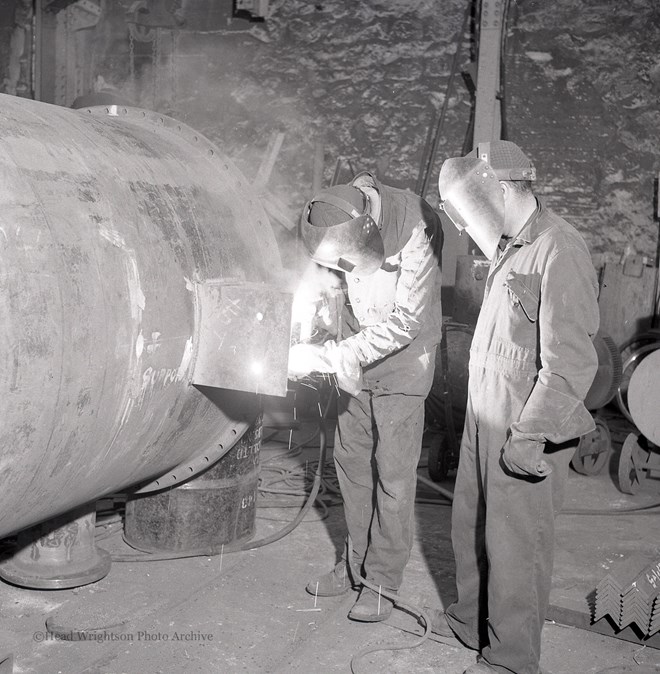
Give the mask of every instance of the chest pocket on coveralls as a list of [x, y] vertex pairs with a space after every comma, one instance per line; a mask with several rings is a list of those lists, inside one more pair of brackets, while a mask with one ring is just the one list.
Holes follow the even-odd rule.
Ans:
[[531, 322], [536, 322], [538, 318], [539, 308], [541, 279], [539, 274], [521, 274], [510, 270], [505, 282], [515, 304], [519, 304], [527, 318]]

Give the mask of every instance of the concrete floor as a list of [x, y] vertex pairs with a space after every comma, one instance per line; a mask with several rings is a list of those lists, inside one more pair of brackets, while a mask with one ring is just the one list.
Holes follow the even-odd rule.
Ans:
[[[343, 529], [342, 511], [331, 483], [325, 490], [328, 511], [312, 510], [292, 533], [275, 543], [246, 552], [168, 561], [114, 562], [108, 576], [98, 582], [72, 590], [39, 591], [0, 584], [0, 656], [13, 654], [15, 674], [196, 674], [245, 672], [281, 674], [330, 674], [354, 671], [363, 674], [382, 672], [458, 674], [474, 660], [474, 654], [455, 643], [432, 635], [416, 648], [407, 648], [420, 640], [421, 629], [412, 615], [397, 609], [385, 624], [364, 624], [348, 621], [346, 615], [356, 594], [317, 600], [304, 592], [305, 583], [332, 567], [342, 543]], [[633, 552], [653, 554], [660, 539], [660, 517], [640, 515], [618, 516], [561, 515], [558, 520], [557, 557], [552, 603], [555, 608], [588, 613], [587, 597], [614, 561]], [[611, 674], [660, 672], [660, 649], [548, 621], [543, 636], [543, 668], [553, 674]], [[401, 593], [407, 602], [418, 606], [448, 604], [453, 595], [453, 563], [449, 535], [450, 507], [422, 502], [417, 507], [415, 544]], [[608, 470], [599, 476], [570, 475], [567, 509], [602, 509], [648, 505], [660, 501], [660, 482], [650, 482], [635, 497], [621, 494]], [[306, 470], [309, 484], [317, 453], [314, 441], [297, 453], [287, 454], [289, 432], [282, 431], [265, 441], [262, 451], [262, 476], [269, 481], [281, 474], [289, 475], [290, 481], [273, 486], [297, 491]], [[297, 510], [291, 507], [264, 507], [272, 496], [260, 500], [255, 539], [271, 535], [293, 519]], [[123, 542], [119, 524], [98, 544], [116, 556], [138, 554]], [[303, 423], [293, 436], [293, 446], [310, 435], [310, 424]], [[73, 641], [55, 637], [46, 630], [46, 620], [60, 634], [85, 635]], [[355, 659], [360, 650], [374, 646], [383, 649]], [[435, 498], [429, 489], [420, 485], [420, 499]]]

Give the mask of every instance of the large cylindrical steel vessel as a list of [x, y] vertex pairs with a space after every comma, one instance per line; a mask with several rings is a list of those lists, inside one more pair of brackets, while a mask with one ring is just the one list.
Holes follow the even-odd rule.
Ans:
[[226, 444], [228, 449], [256, 414], [256, 396], [192, 386], [191, 375], [196, 356], [199, 311], [194, 285], [212, 278], [267, 284], [280, 267], [277, 245], [266, 216], [243, 176], [211, 142], [173, 119], [129, 107], [72, 110], [0, 94], [0, 415], [0, 538], [111, 492], [160, 476], [191, 457]]

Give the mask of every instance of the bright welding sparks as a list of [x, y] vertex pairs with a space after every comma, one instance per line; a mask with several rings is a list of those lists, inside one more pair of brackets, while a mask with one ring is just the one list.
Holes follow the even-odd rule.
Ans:
[[319, 309], [323, 299], [333, 295], [333, 291], [337, 289], [340, 283], [338, 277], [325, 268], [320, 267], [314, 263], [310, 263], [303, 274], [294, 296], [292, 310], [292, 324], [300, 327], [300, 333], [297, 341], [308, 342], [312, 339], [315, 322], [318, 318]]
[[263, 365], [262, 363], [258, 361], [254, 361], [251, 365], [251, 372], [255, 375], [260, 377], [263, 373]]
[[314, 320], [316, 313], [316, 302], [318, 298], [312, 290], [302, 282], [294, 296], [292, 308], [292, 324], [300, 326], [300, 332], [298, 338], [300, 342], [307, 342], [311, 339]]

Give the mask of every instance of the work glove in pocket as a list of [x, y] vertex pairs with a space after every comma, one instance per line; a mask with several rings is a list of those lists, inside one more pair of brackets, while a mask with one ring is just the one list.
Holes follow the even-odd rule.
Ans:
[[511, 473], [521, 476], [544, 477], [551, 473], [552, 469], [544, 457], [545, 442], [533, 440], [513, 435], [510, 435], [503, 448], [501, 458], [503, 464]]

